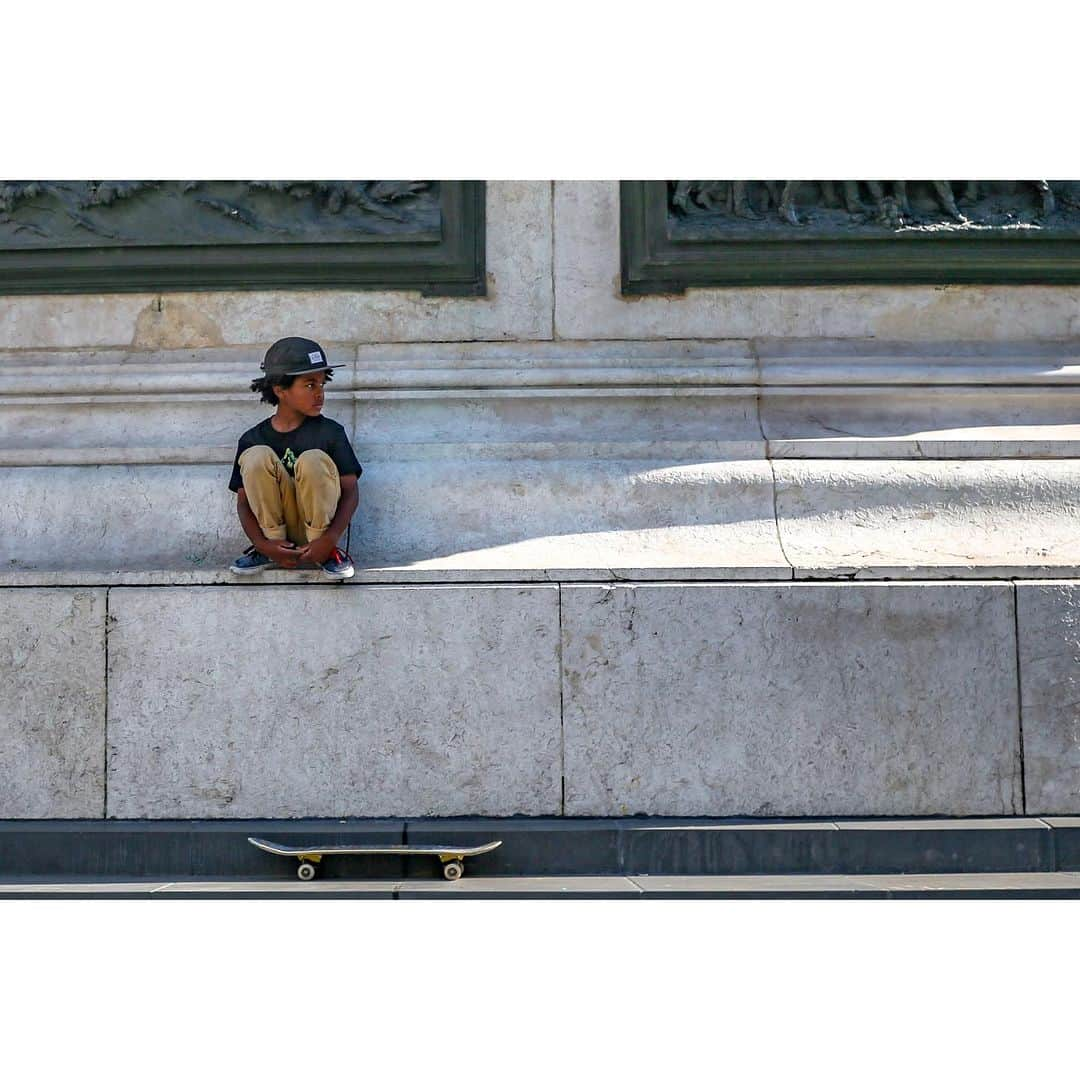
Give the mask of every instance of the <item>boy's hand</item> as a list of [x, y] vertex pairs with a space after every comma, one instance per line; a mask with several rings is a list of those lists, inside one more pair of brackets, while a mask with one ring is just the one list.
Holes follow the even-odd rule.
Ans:
[[270, 558], [278, 565], [286, 569], [295, 569], [299, 561], [299, 553], [294, 544], [288, 540], [265, 540], [257, 549], [260, 553]]
[[297, 554], [300, 560], [313, 562], [320, 565], [328, 559], [336, 546], [334, 540], [325, 535], [298, 549]]

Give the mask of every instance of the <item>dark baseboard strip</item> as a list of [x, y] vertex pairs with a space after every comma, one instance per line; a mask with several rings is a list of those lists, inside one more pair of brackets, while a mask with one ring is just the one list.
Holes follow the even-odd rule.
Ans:
[[[155, 883], [202, 880], [286, 882], [295, 879], [297, 861], [258, 850], [246, 841], [250, 835], [292, 844], [477, 846], [498, 838], [500, 848], [467, 861], [467, 876], [489, 879], [574, 876], [705, 877], [755, 875], [1026, 874], [1080, 871], [1080, 818], [1020, 818], [958, 819], [784, 821], [650, 818], [597, 819], [517, 818], [338, 820], [142, 821], [0, 821], [0, 884], [28, 880]], [[419, 882], [442, 880], [439, 862], [429, 856], [409, 855], [327, 856], [318, 870], [321, 882]]]

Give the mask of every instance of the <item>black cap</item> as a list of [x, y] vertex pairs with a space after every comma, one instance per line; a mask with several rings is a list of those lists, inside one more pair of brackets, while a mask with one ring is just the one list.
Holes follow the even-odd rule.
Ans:
[[325, 352], [319, 344], [312, 340], [299, 337], [288, 337], [276, 341], [268, 350], [260, 367], [271, 384], [276, 380], [282, 377], [346, 366], [342, 364], [332, 365], [328, 364]]

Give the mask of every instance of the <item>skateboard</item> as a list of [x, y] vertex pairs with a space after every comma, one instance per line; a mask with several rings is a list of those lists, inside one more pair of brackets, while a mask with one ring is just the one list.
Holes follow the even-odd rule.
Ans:
[[461, 878], [464, 872], [464, 857], [490, 852], [502, 844], [500, 839], [480, 846], [468, 847], [397, 845], [379, 846], [363, 846], [333, 845], [302, 847], [285, 845], [249, 836], [248, 841], [259, 849], [272, 854], [296, 857], [299, 861], [297, 876], [304, 881], [315, 879], [322, 857], [329, 855], [387, 855], [392, 854], [437, 856], [442, 864], [443, 876], [449, 881], [455, 881]]

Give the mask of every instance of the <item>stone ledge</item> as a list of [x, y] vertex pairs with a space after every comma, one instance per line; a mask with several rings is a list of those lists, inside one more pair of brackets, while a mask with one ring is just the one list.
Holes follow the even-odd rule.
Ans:
[[[361, 483], [361, 509], [352, 528], [351, 548], [369, 566], [503, 570], [591, 567], [687, 566], [788, 567], [778, 544], [773, 514], [772, 471], [765, 460], [691, 464], [644, 461], [447, 461], [384, 462], [365, 470]], [[235, 499], [226, 489], [227, 472], [217, 465], [115, 466], [10, 469], [3, 499], [8, 526], [0, 537], [0, 566], [7, 570], [155, 570], [163, 567], [226, 568], [247, 543], [236, 520]]]
[[157, 586], [166, 587], [227, 586], [242, 588], [267, 588], [306, 584], [340, 588], [387, 585], [642, 583], [766, 583], [790, 581], [807, 584], [978, 582], [1080, 584], [1080, 565], [1056, 566], [1010, 565], [955, 565], [931, 566], [845, 566], [792, 569], [788, 566], [728, 566], [505, 568], [449, 566], [357, 568], [354, 578], [339, 582], [330, 581], [317, 570], [268, 570], [258, 575], [243, 577], [232, 574], [227, 568], [208, 569], [168, 568], [132, 571], [92, 570], [17, 570], [0, 572], [0, 588], [64, 588]]
[[1059, 565], [983, 564], [957, 564], [943, 563], [939, 565], [839, 565], [815, 567], [798, 567], [793, 570], [792, 581], [848, 582], [963, 581], [996, 581], [1020, 583], [1031, 580], [1071, 581], [1080, 577], [1080, 564]]
[[[1073, 577], [1080, 562], [1080, 458], [1049, 460], [861, 461], [773, 459], [684, 462], [623, 459], [431, 459], [371, 462], [361, 483], [361, 510], [353, 526], [350, 547], [365, 571], [476, 570], [544, 579], [549, 571], [601, 570], [623, 578], [679, 575], [737, 580], [769, 567], [771, 577]], [[118, 465], [9, 468], [4, 500], [6, 527], [0, 539], [0, 567], [7, 571], [225, 570], [245, 544], [220, 464]]]

